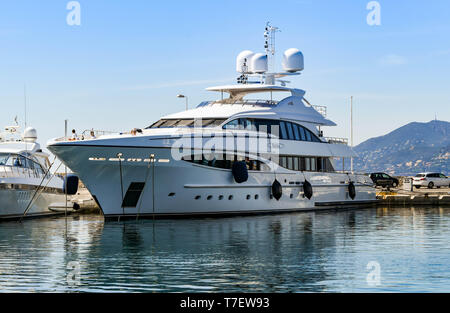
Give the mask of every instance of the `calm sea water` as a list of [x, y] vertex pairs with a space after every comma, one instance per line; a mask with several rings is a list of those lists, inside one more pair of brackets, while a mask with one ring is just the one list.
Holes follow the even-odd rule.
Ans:
[[232, 218], [111, 222], [106, 223], [98, 216], [83, 216], [25, 221], [21, 224], [10, 222], [0, 224], [0, 291], [27, 292], [156, 292], [390, 292], [450, 292], [450, 208], [390, 208], [386, 209], [364, 209], [348, 211], [317, 212]]

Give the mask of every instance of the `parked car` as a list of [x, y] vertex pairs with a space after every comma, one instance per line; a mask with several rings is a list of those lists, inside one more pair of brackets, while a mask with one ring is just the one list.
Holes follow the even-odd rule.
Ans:
[[376, 186], [387, 187], [397, 187], [399, 184], [399, 180], [385, 173], [380, 172], [378, 173], [372, 173], [370, 176], [370, 177], [375, 184]]
[[428, 187], [430, 190], [434, 187], [440, 188], [441, 187], [450, 187], [450, 178], [441, 173], [435, 173], [428, 172], [424, 173], [420, 173], [416, 175], [413, 179], [413, 185], [417, 188], [424, 187]]

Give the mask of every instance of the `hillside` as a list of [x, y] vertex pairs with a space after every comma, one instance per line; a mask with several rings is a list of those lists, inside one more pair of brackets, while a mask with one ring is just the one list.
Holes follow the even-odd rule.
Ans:
[[412, 122], [393, 131], [383, 136], [372, 138], [358, 145], [353, 150], [359, 155], [354, 161], [354, 167], [356, 171], [369, 172], [382, 171], [397, 175], [410, 175], [425, 171], [433, 171], [442, 172], [448, 175], [450, 168], [450, 122], [434, 120], [427, 123]]

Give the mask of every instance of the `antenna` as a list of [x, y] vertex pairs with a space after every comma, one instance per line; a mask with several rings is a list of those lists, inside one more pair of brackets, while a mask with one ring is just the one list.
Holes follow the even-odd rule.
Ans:
[[25, 125], [25, 130], [27, 127], [27, 101], [26, 90], [26, 86], [24, 83], [24, 107], [25, 119], [24, 117]]
[[278, 27], [271, 26], [269, 21], [268, 23], [267, 21], [264, 33], [264, 37], [265, 41], [264, 46], [266, 54], [268, 58], [269, 68], [272, 72], [275, 72], [275, 51], [276, 53], [275, 46], [275, 33], [281, 31]]

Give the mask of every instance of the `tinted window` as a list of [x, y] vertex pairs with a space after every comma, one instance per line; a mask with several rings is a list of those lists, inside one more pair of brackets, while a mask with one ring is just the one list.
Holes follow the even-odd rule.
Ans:
[[281, 121], [280, 124], [280, 131], [281, 137], [279, 138], [284, 139], [288, 139], [287, 132], [285, 124], [286, 123]]
[[292, 124], [288, 122], [286, 122], [286, 125], [288, 134], [288, 138], [291, 140], [295, 140], [294, 133], [293, 134]]
[[237, 129], [239, 125], [239, 121], [240, 120], [236, 119], [234, 120], [233, 120], [229, 122], [225, 125], [224, 126], [223, 128], [226, 129]]
[[308, 130], [305, 129], [306, 136], [306, 140], [308, 141], [312, 141], [311, 134]]
[[296, 141], [300, 140], [300, 136], [298, 128], [298, 125], [296, 124], [292, 124], [293, 129], [294, 133], [295, 140], [298, 140]]
[[217, 126], [221, 124], [226, 120], [224, 119], [207, 119], [199, 120], [201, 119], [196, 120], [192, 119], [172, 119], [168, 120], [160, 120], [155, 123], [147, 128], [157, 128], [180, 127], [192, 127], [196, 126], [209, 127]]
[[302, 141], [306, 141], [306, 137], [305, 130], [303, 127], [299, 126], [300, 136], [301, 134], [301, 139]]

